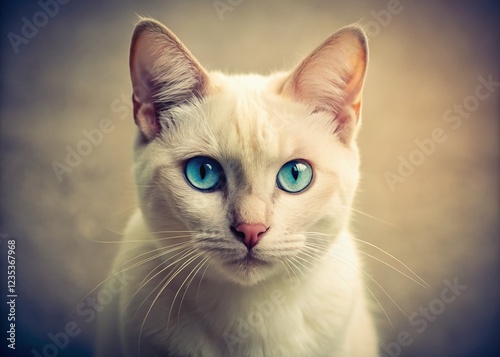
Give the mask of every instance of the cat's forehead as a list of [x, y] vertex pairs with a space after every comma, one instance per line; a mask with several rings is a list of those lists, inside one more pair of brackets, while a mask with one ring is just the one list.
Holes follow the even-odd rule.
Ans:
[[219, 91], [206, 101], [209, 125], [213, 126], [219, 135], [219, 140], [228, 150], [235, 149], [242, 153], [260, 155], [258, 154], [276, 155], [290, 148], [291, 140], [290, 125], [297, 113], [297, 108], [290, 108], [293, 104], [280, 97], [275, 89], [277, 80], [276, 76], [270, 77], [255, 75], [227, 76], [214, 77], [218, 87]]
[[282, 164], [288, 160], [299, 158], [307, 159], [307, 152], [314, 148], [315, 144], [326, 147], [324, 141], [331, 142], [332, 138], [328, 131], [326, 121], [311, 114], [309, 108], [281, 96], [277, 89], [279, 76], [266, 77], [257, 75], [229, 76], [222, 75], [212, 75], [218, 90], [192, 106], [185, 107], [175, 115], [179, 118], [179, 135], [174, 142], [175, 150], [182, 153], [183, 158], [195, 155], [207, 155], [219, 160], [225, 159], [240, 164], [247, 169], [257, 168], [261, 169], [265, 166]]

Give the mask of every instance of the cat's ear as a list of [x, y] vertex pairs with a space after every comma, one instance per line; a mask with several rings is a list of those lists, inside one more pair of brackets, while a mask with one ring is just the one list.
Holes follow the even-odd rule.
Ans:
[[194, 97], [201, 97], [206, 94], [209, 84], [209, 78], [206, 72], [187, 49], [170, 30], [160, 23], [151, 19], [142, 19], [136, 26], [132, 38], [130, 53], [130, 69], [133, 88], [133, 104], [135, 121], [146, 140], [151, 140], [159, 134], [161, 127], [159, 120], [159, 112], [166, 110], [181, 103], [188, 101]]
[[282, 94], [309, 105], [314, 112], [323, 111], [331, 113], [335, 126], [335, 132], [343, 143], [350, 143], [355, 136], [360, 118], [362, 92], [368, 57], [367, 38], [361, 27], [355, 25], [351, 25], [340, 30], [332, 35], [305, 59], [298, 66], [285, 81], [282, 90]]

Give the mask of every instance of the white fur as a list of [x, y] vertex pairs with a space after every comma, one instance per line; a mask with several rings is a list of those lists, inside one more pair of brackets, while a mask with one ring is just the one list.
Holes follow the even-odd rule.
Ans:
[[[337, 120], [351, 103], [345, 98], [359, 98], [359, 95], [346, 96], [339, 102], [340, 88], [333, 89], [335, 102], [343, 104], [332, 110], [318, 110], [317, 105], [301, 98], [294, 89], [294, 83], [307, 83], [317, 71], [312, 58], [314, 71], [280, 73], [265, 77], [256, 75], [226, 76], [220, 73], [207, 74], [212, 91], [202, 96], [192, 98], [156, 115], [162, 130], [155, 137], [145, 142], [142, 134], [136, 148], [135, 171], [140, 206], [127, 227], [122, 248], [114, 264], [114, 273], [124, 272], [133, 279], [121, 293], [118, 302], [103, 320], [99, 356], [252, 357], [289, 357], [376, 356], [376, 337], [370, 315], [367, 310], [356, 249], [348, 231], [349, 213], [358, 180], [358, 152], [353, 140], [343, 140], [333, 134], [339, 124]], [[198, 155], [215, 158], [224, 169], [227, 181], [224, 189], [209, 193], [197, 191], [188, 184], [183, 174], [183, 161]], [[292, 159], [306, 159], [314, 169], [314, 178], [310, 187], [298, 194], [285, 193], [276, 186], [276, 176], [281, 166]], [[271, 228], [252, 250], [255, 257], [268, 263], [262, 267], [246, 263], [247, 247], [232, 234], [229, 227], [239, 222], [262, 222]], [[342, 71], [344, 82], [332, 85], [349, 87], [349, 77]], [[176, 272], [175, 276], [168, 280], [168, 274]]]

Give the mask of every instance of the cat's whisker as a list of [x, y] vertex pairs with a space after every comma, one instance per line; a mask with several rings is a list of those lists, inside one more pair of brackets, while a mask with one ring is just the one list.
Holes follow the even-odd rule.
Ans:
[[121, 271], [117, 272], [113, 272], [115, 273], [111, 274], [104, 279], [95, 286], [79, 301], [75, 307], [71, 312], [70, 315], [73, 315], [81, 304], [94, 292], [103, 284], [108, 281], [115, 277], [117, 275], [123, 272]]
[[[308, 246], [307, 245], [303, 248], [306, 249], [300, 253], [314, 260], [319, 263], [320, 261], [321, 263], [321, 259], [316, 256], [316, 253], [321, 251], [320, 250], [310, 246]], [[351, 287], [351, 285], [337, 272], [333, 272], [342, 279], [347, 285]], [[327, 278], [323, 277], [324, 280], [327, 280], [325, 279]], [[306, 259], [301, 258], [304, 260]]]
[[[297, 280], [299, 279], [297, 273], [293, 268], [291, 265], [291, 261], [290, 263], [289, 258], [285, 258], [284, 257], [283, 262], [290, 270], [294, 275]], [[289, 274], [290, 279], [290, 283], [292, 284], [292, 280]]]
[[203, 273], [202, 274], [198, 284], [196, 295], [196, 302], [198, 302], [199, 292], [201, 284], [205, 275], [205, 274], [210, 266], [212, 262], [210, 261], [207, 265]]
[[172, 233], [199, 233], [198, 231], [182, 230], [164, 230], [162, 231], [155, 231], [151, 232], [151, 234], [155, 234]]
[[177, 239], [186, 238], [192, 238], [192, 235], [190, 234], [185, 234], [187, 235], [170, 236], [165, 237], [161, 238], [160, 238], [155, 239], [160, 241], [163, 240]]
[[[369, 277], [387, 296], [404, 315], [407, 317], [409, 316], [406, 313], [400, 306], [376, 280], [367, 273], [361, 268], [360, 269], [361, 272]], [[360, 281], [363, 285], [369, 292], [375, 300], [381, 309], [393, 328], [394, 326], [387, 312], [384, 308], [379, 300], [375, 295], [371, 289], [365, 284], [363, 280]], [[340, 258], [336, 255], [331, 255], [332, 257], [346, 266], [351, 270], [356, 273], [356, 269], [352, 265], [352, 263]], [[311, 244], [309, 247], [310, 249], [314, 249], [320, 252], [322, 252], [313, 246], [322, 247], [314, 243], [310, 242], [307, 244]]]
[[[312, 265], [312, 263], [306, 259], [305, 259], [299, 255], [297, 255], [294, 257], [306, 263], [311, 265], [311, 266], [307, 267], [309, 272], [311, 272], [312, 268], [313, 268]], [[315, 260], [319, 262], [320, 260], [318, 258], [314, 257]], [[303, 251], [302, 253], [304, 253]]]
[[[167, 263], [171, 260], [174, 259], [188, 250], [189, 250], [192, 248], [188, 246], [182, 250], [181, 251], [176, 253], [167, 259], [166, 260], [162, 260], [158, 266], [163, 265]], [[156, 267], [150, 271], [146, 276], [141, 283], [141, 287], [144, 282], [147, 283], [150, 281], [149, 277], [154, 274], [154, 272], [156, 269]], [[171, 253], [175, 251], [180, 249], [175, 249], [168, 252]], [[152, 278], [156, 277], [156, 274], [155, 274]], [[148, 281], [145, 280], [149, 279], [148, 280]]]
[[[110, 280], [116, 276], [136, 267], [139, 266], [165, 254], [167, 254], [170, 252], [163, 252], [158, 254], [153, 257], [145, 259], [133, 265], [120, 270], [114, 272], [104, 279], [93, 288], [81, 299], [73, 310], [72, 309], [71, 315], [75, 313], [79, 305], [84, 302], [86, 298], [87, 298], [101, 286], [106, 282]], [[121, 265], [117, 269], [122, 268], [126, 263], [132, 260], [137, 258], [137, 257], [145, 254], [149, 254], [154, 251], [161, 249], [165, 249], [169, 247], [160, 248], [141, 254], [135, 257]], [[185, 245], [189, 246], [186, 242]]]
[[121, 268], [125, 266], [129, 263], [132, 262], [138, 258], [152, 253], [157, 251], [161, 251], [161, 253], [156, 254], [134, 263], [126, 268], [125, 270], [133, 268], [160, 257], [171, 252], [184, 247], [189, 247], [191, 243], [187, 242], [183, 242], [179, 243], [164, 247], [161, 247], [144, 252], [133, 257], [122, 263], [118, 268]]
[[[377, 285], [384, 293], [394, 304], [407, 318], [408, 316], [407, 314], [400, 306], [384, 288], [369, 274], [364, 270], [365, 269], [360, 268], [360, 271]], [[333, 257], [339, 261], [342, 259], [335, 255]], [[311, 242], [308, 243], [312, 245], [313, 246], [315, 246], [320, 247], [316, 244]], [[341, 261], [345, 264], [349, 264], [345, 261]], [[310, 246], [310, 248], [317, 250], [317, 249]]]
[[363, 284], [363, 285], [365, 288], [370, 294], [374, 299], [378, 305], [381, 309], [383, 313], [387, 319], [392, 328], [394, 328], [394, 325], [387, 312], [379, 300], [369, 287], [364, 283]]
[[[172, 249], [183, 246], [191, 246], [191, 242], [187, 240], [185, 240], [180, 242], [174, 243], [170, 242], [168, 245], [160, 246], [157, 247], [153, 249], [148, 250], [133, 257], [124, 263], [122, 265], [140, 257], [151, 253], [153, 252]], [[137, 248], [138, 244], [133, 247]]]
[[161, 274], [173, 267], [162, 279], [155, 288], [151, 290], [149, 294], [145, 297], [141, 303], [137, 308], [133, 318], [134, 321], [137, 315], [144, 304], [147, 302], [148, 298], [166, 282], [169, 283], [170, 279], [178, 269], [179, 265], [183, 265], [183, 260], [188, 258], [196, 252], [191, 248], [193, 247], [189, 247], [184, 250], [180, 257], [175, 260], [164, 267], [155, 275]]
[[121, 236], [124, 236], [125, 234], [124, 232], [120, 232], [107, 227], [105, 227], [103, 228], [110, 232], [117, 234]]
[[[161, 269], [153, 275], [152, 276], [153, 272], [163, 265], [167, 263], [168, 263], [169, 260], [174, 259], [190, 250], [191, 248], [192, 247], [188, 247], [173, 255], [173, 256], [168, 259], [159, 263], [156, 267], [149, 272], [147, 276], [143, 279], [138, 288], [129, 300], [126, 305], [124, 309], [124, 310], [128, 309], [128, 308], [130, 304], [134, 299], [137, 294], [150, 282], [154, 279], [161, 274], [171, 266], [174, 265], [177, 261]], [[169, 275], [167, 273], [167, 279]]]
[[[188, 282], [180, 301], [179, 306], [177, 317], [177, 324], [179, 324], [181, 311], [182, 304], [189, 288], [195, 278], [203, 266], [209, 259], [210, 258], [206, 257], [194, 267], [192, 271], [188, 276], [192, 274], [191, 278]], [[172, 306], [173, 308], [173, 303]]]
[[[401, 307], [392, 297], [385, 289], [385, 288], [379, 283], [369, 274], [362, 268], [360, 268], [361, 273], [368, 277], [371, 281], [377, 285], [383, 292], [392, 302], [397, 308], [400, 311], [408, 318], [409, 317], [408, 315]], [[350, 263], [345, 261], [339, 257], [335, 255], [334, 258], [339, 261], [343, 262], [345, 265], [349, 266]], [[349, 267], [353, 270], [355, 269], [351, 266]]]
[[[196, 264], [186, 276], [182, 283], [180, 284], [178, 289], [172, 301], [168, 316], [167, 325], [168, 327], [168, 321], [170, 321], [172, 310], [178, 295], [182, 289], [185, 284], [186, 288], [184, 292], [186, 292], [192, 280], [190, 279], [195, 277], [199, 269], [195, 270], [201, 265], [202, 267], [202, 265], [206, 258], [205, 258]], [[199, 252], [199, 253], [189, 259], [186, 263], [186, 267], [197, 260], [199, 258], [203, 256], [203, 253]], [[179, 312], [181, 307], [181, 306], [184, 296], [183, 294], [179, 306]]]
[[[115, 241], [108, 241], [98, 240], [86, 239], [86, 241], [97, 243], [103, 243], [107, 244], [109, 243], [113, 244], [136, 243], [146, 242], [148, 240], [131, 240], [123, 241], [122, 239]], [[196, 233], [192, 231], [162, 231], [158, 232], [154, 232], [159, 234], [162, 233]], [[118, 235], [122, 236], [125, 234], [122, 232], [116, 231], [112, 229], [105, 227], [105, 229], [109, 231]], [[171, 237], [172, 238], [178, 238], [189, 237], [192, 235], [180, 235], [182, 236]], [[159, 238], [162, 239], [166, 239], [164, 238]]]
[[[311, 271], [311, 268], [306, 266], [301, 262], [298, 260], [296, 259], [298, 258], [297, 256], [293, 256], [292, 258], [291, 256], [291, 260], [300, 265], [309, 272]], [[307, 278], [307, 276], [300, 268], [299, 270], [302, 274], [304, 278]]]
[[[167, 319], [167, 331], [168, 329], [172, 311], [178, 296], [183, 287], [189, 280], [189, 279], [198, 265], [196, 265], [187, 275], [180, 285], [179, 286], [172, 300]], [[186, 262], [185, 263], [186, 267], [188, 266], [197, 259], [204, 254], [202, 253], [198, 253], [192, 257]], [[182, 301], [182, 299], [179, 305], [179, 312], [180, 312]], [[180, 271], [177, 272], [180, 273]]]
[[[159, 275], [167, 271], [172, 266], [174, 267], [168, 271], [158, 284], [150, 291], [135, 310], [135, 312], [132, 318], [134, 322], [143, 305], [147, 302], [148, 298], [164, 284], [174, 273], [177, 269], [183, 259], [192, 252], [189, 248], [187, 252], [183, 252], [183, 256], [179, 258], [167, 266], [163, 267], [159, 272]], [[128, 308], [132, 300], [129, 300], [127, 307]], [[140, 289], [137, 290], [140, 291]]]
[[[167, 282], [160, 291], [158, 295], [159, 296], [163, 292], [170, 282], [174, 280], [181, 272], [183, 270], [204, 253], [196, 253], [195, 255], [188, 258], [175, 273], [171, 276]], [[171, 314], [173, 306], [182, 287], [186, 282], [189, 276], [189, 273], [188, 275], [182, 283], [176, 293], [172, 301], [167, 320], [167, 324], [166, 327], [167, 331], [168, 331]], [[152, 308], [154, 301], [151, 307]]]
[[[308, 252], [312, 253], [321, 252], [321, 250], [315, 248], [307, 245], [305, 247], [306, 251], [304, 252], [303, 253], [308, 256], [319, 261], [320, 260], [316, 257], [306, 252]], [[353, 289], [353, 287], [342, 275], [335, 271], [334, 272], [346, 285], [352, 289]]]
[[431, 286], [422, 278], [407, 265], [399, 259], [398, 258], [379, 247], [374, 244], [358, 238], [353, 238], [354, 240], [370, 246], [385, 254], [399, 263], [404, 267], [416, 277], [423, 283], [425, 284], [427, 288], [431, 288]]
[[[370, 254], [358, 249], [359, 252], [374, 259], [396, 271], [406, 277], [427, 290], [431, 286], [422, 278], [409, 267], [400, 260], [391, 254], [373, 244], [357, 238], [352, 238], [355, 240], [368, 245], [374, 248], [390, 257], [400, 264], [405, 268], [419, 280], [417, 280], [404, 272], [390, 264]], [[315, 239], [330, 242], [332, 241], [330, 239], [324, 238], [332, 235], [319, 232], [306, 232], [305, 235], [311, 236]], [[338, 244], [343, 244], [342, 242]], [[319, 237], [324, 236], [326, 237]]]
[[129, 205], [123, 208], [122, 209], [111, 214], [111, 216], [117, 216], [127, 212], [132, 212], [136, 209], [136, 205], [134, 204], [130, 205]]
[[[297, 279], [299, 279], [298, 277], [297, 270], [305, 279], [306, 277], [304, 273], [303, 273], [301, 269], [297, 267], [297, 266], [292, 259], [292, 257], [289, 257], [286, 259], [291, 266], [291, 269], [294, 273], [296, 275]], [[293, 269], [294, 267], [295, 269], [295, 270]]]
[[346, 206], [340, 206], [338, 207], [344, 208], [353, 212], [371, 219], [378, 222], [392, 227], [398, 230], [402, 231], [402, 228], [392, 223], [379, 218], [360, 210], [356, 209], [352, 207]]
[[[393, 255], [381, 248], [372, 243], [366, 241], [358, 238], [352, 237], [350, 237], [354, 240], [372, 247], [388, 256], [393, 259], [404, 267], [410, 272], [424, 284], [426, 288], [430, 288], [430, 285], [422, 278], [407, 265], [399, 259]], [[310, 233], [327, 236], [331, 236], [331, 235], [319, 232], [307, 232], [309, 235]]]
[[[387, 312], [379, 300], [373, 292], [362, 279], [361, 282], [364, 287], [370, 294], [374, 299], [384, 314], [392, 328], [394, 328], [394, 325]], [[354, 271], [356, 271], [353, 267], [346, 262], [341, 260], [338, 257], [334, 256], [332, 257], [345, 265], [349, 268]]]
[[[164, 240], [177, 239], [186, 238], [190, 238], [192, 237], [191, 234], [182, 234], [184, 235], [172, 236], [160, 238], [156, 238], [157, 241]], [[143, 240], [128, 240], [123, 243], [142, 243], [145, 241]], [[107, 242], [103, 242], [101, 243], [105, 243]]]
[[290, 285], [292, 285], [292, 280], [291, 275], [287, 266], [288, 265], [286, 265], [284, 260], [280, 260], [280, 262], [284, 267], [288, 275], [289, 279]]
[[[383, 312], [391, 326], [394, 327], [394, 326], [387, 312], [373, 292], [362, 280], [361, 282], [365, 288], [370, 294], [374, 299]], [[361, 272], [369, 276], [382, 290], [396, 306], [405, 316], [408, 316], [394, 300], [378, 282], [377, 282], [362, 269], [361, 268]], [[312, 242], [310, 242], [305, 246], [306, 250], [310, 250], [312, 252], [317, 252], [321, 253], [323, 251], [318, 248], [324, 248], [321, 246], [313, 243], [311, 243], [317, 247], [316, 249], [314, 246], [308, 245]], [[337, 256], [332, 256], [332, 257], [345, 265], [350, 269], [356, 272], [354, 268], [347, 262], [338, 258]], [[342, 276], [337, 272], [333, 272], [352, 289], [354, 287]], [[312, 258], [316, 258], [314, 256], [308, 255]]]
[[[306, 269], [308, 274], [311, 274], [313, 271], [313, 263], [304, 258], [299, 255], [295, 255], [297, 256], [294, 256], [296, 263], [300, 264], [302, 266]], [[311, 265], [309, 266], [305, 265], [307, 264]], [[318, 258], [317, 260], [319, 261]], [[302, 253], [304, 253], [303, 251]], [[305, 263], [302, 263], [303, 262]]]
[[380, 283], [379, 283], [369, 274], [363, 269], [361, 269], [361, 272], [377, 285], [384, 293], [403, 314], [408, 318], [410, 317], [393, 298], [383, 287]]
[[[124, 242], [122, 240], [112, 241], [106, 241], [98, 240], [86, 239], [86, 241], [93, 242], [93, 243], [108, 244], [122, 244], [122, 246]], [[138, 241], [133, 241], [136, 242], [140, 242]]]
[[303, 248], [306, 249], [300, 253], [303, 254], [308, 257], [314, 260], [319, 263], [321, 262], [321, 259], [315, 253], [321, 252], [320, 251], [320, 250], [307, 245]]
[[[182, 254], [187, 251], [191, 250], [190, 244], [186, 244], [163, 252], [147, 258], [141, 261], [140, 265], [158, 258], [170, 253], [174, 252], [178, 250], [183, 250], [179, 253], [177, 253], [173, 256], [161, 262], [153, 271], [158, 267], [164, 264]], [[137, 293], [151, 280], [155, 277], [163, 272], [171, 266], [175, 264], [178, 261], [174, 261], [174, 262], [162, 269], [158, 272], [145, 283], [143, 282], [150, 276], [151, 272], [143, 279], [138, 289], [134, 294], [127, 304], [127, 308]]]
[[[155, 291], [159, 288], [162, 283], [163, 285], [153, 300], [145, 315], [142, 323], [140, 329], [138, 340], [138, 351], [140, 356], [140, 348], [142, 337], [143, 330], [148, 317], [154, 306], [156, 302], [169, 284], [184, 268], [186, 265], [186, 261], [176, 270], [174, 272], [168, 279], [164, 284], [164, 280], [154, 289], [150, 293], [143, 301], [140, 306], [139, 306], [133, 319], [136, 317], [138, 312], [143, 305], [149, 297]], [[193, 249], [187, 253], [182, 257], [177, 260], [176, 263], [181, 261], [183, 259], [189, 259], [188, 257], [196, 253]], [[167, 327], [168, 330], [168, 324]]]
[[417, 280], [400, 270], [388, 263], [370, 254], [363, 251], [359, 250], [359, 254], [360, 253], [373, 259], [383, 264], [397, 272], [416, 283], [417, 284], [425, 289], [429, 289], [429, 285], [426, 283], [427, 285], [422, 284], [421, 282]]

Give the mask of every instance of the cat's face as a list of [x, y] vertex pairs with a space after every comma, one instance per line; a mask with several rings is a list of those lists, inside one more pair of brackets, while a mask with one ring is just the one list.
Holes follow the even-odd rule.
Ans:
[[[140, 140], [136, 153], [136, 174], [142, 211], [152, 231], [164, 238], [171, 231], [189, 231], [188, 237], [178, 239], [191, 241], [194, 254], [201, 253], [218, 272], [220, 278], [250, 286], [292, 266], [313, 264], [324, 255], [340, 230], [345, 227], [358, 179], [358, 154], [353, 140], [358, 120], [361, 84], [353, 83], [349, 76], [362, 83], [365, 67], [366, 50], [360, 32], [348, 33], [354, 43], [349, 51], [340, 46], [344, 42], [334, 38], [322, 45], [326, 53], [318, 57], [318, 50], [291, 73], [279, 73], [272, 76], [226, 76], [219, 73], [207, 74], [171, 33], [156, 22], [147, 24], [142, 21], [134, 37], [131, 61], [136, 121], [140, 129]], [[329, 75], [321, 66], [326, 59], [356, 53], [353, 49], [361, 49], [362, 70], [352, 64], [347, 55]], [[159, 244], [171, 244], [175, 242], [159, 238]], [[330, 54], [335, 41], [338, 48], [334, 55]], [[163, 38], [163, 48], [159, 44], [158, 38]], [[152, 42], [157, 48], [151, 50]]]

